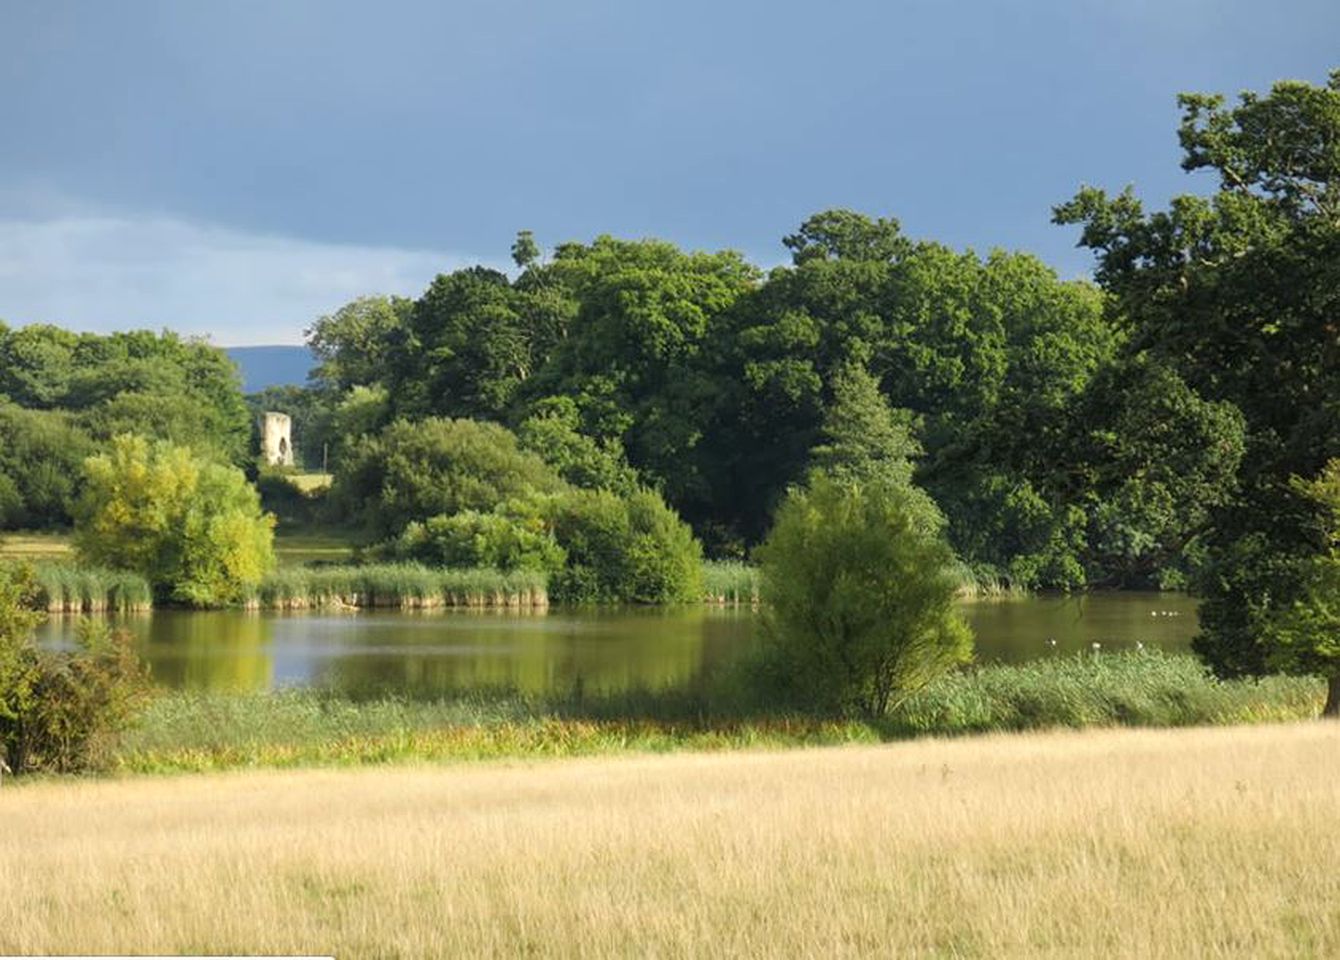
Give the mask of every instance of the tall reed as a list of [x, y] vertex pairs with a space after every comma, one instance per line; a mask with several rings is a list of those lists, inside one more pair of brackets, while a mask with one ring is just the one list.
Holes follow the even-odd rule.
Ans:
[[755, 604], [760, 603], [760, 578], [758, 567], [737, 561], [704, 561], [703, 566], [704, 602], [726, 605]]
[[50, 613], [124, 613], [149, 611], [153, 605], [152, 589], [145, 577], [132, 572], [60, 563], [42, 563], [35, 568], [39, 591], [39, 604]]
[[292, 610], [338, 608], [429, 609], [454, 607], [542, 607], [548, 605], [547, 576], [535, 571], [500, 571], [488, 569], [437, 569], [414, 564], [379, 564], [358, 566], [291, 567], [278, 569], [264, 579], [247, 605], [260, 608]]
[[978, 569], [960, 561], [957, 567], [956, 572], [959, 578], [958, 597], [963, 600], [985, 600], [1018, 598], [1032, 595], [1032, 591], [1016, 584], [989, 569]]

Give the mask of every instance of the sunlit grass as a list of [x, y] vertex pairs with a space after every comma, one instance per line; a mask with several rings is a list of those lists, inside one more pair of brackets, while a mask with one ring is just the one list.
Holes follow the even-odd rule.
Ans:
[[304, 494], [310, 494], [327, 489], [332, 485], [333, 475], [328, 473], [314, 472], [307, 473], [295, 473], [287, 475], [288, 481]]
[[0, 559], [44, 560], [65, 558], [72, 553], [71, 537], [68, 533], [46, 532], [0, 531]]
[[279, 566], [300, 566], [314, 563], [337, 564], [347, 564], [353, 562], [355, 547], [352, 541], [338, 533], [305, 531], [298, 533], [281, 530], [277, 532], [275, 539], [275, 554]]
[[1339, 723], [1313, 723], [1265, 727], [1026, 734], [783, 752], [761, 751], [460, 767], [240, 773], [189, 778], [42, 782], [0, 791], [0, 813], [8, 836], [23, 839], [0, 864], [0, 953], [312, 953], [342, 956], [780, 956], [1319, 957], [1340, 955], [1340, 832]]

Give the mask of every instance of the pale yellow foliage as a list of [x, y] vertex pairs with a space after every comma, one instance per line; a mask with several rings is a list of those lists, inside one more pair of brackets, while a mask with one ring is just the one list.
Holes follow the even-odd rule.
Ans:
[[550, 955], [710, 957], [723, 956], [1241, 957], [1340, 956], [1340, 723], [1204, 730], [1055, 733], [776, 753], [737, 753], [462, 767], [258, 773], [114, 782], [50, 782], [0, 790], [0, 952], [316, 952], [343, 958]]

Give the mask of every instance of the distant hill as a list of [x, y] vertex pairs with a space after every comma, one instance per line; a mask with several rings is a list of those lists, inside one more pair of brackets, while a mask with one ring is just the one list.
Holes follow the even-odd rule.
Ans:
[[253, 393], [271, 386], [295, 385], [304, 386], [315, 361], [307, 346], [274, 345], [225, 348], [226, 353], [236, 362], [242, 372], [244, 393]]

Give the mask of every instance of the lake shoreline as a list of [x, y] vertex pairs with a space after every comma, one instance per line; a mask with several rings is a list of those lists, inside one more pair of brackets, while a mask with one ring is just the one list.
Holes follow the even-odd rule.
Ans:
[[156, 697], [104, 761], [104, 770], [115, 774], [159, 774], [241, 769], [459, 762], [762, 748], [778, 749], [1067, 728], [1205, 726], [1301, 721], [1320, 715], [1325, 685], [1315, 678], [1278, 677], [1225, 681], [1216, 679], [1189, 656], [1143, 652], [1037, 661], [1029, 664], [984, 666], [947, 676], [900, 702], [884, 719], [811, 717], [732, 702], [728, 683], [715, 691], [640, 691], [600, 695], [577, 690], [562, 698], [529, 697], [504, 691], [418, 701], [395, 695], [361, 701], [319, 690], [298, 688], [272, 693], [240, 694], [164, 693]]

